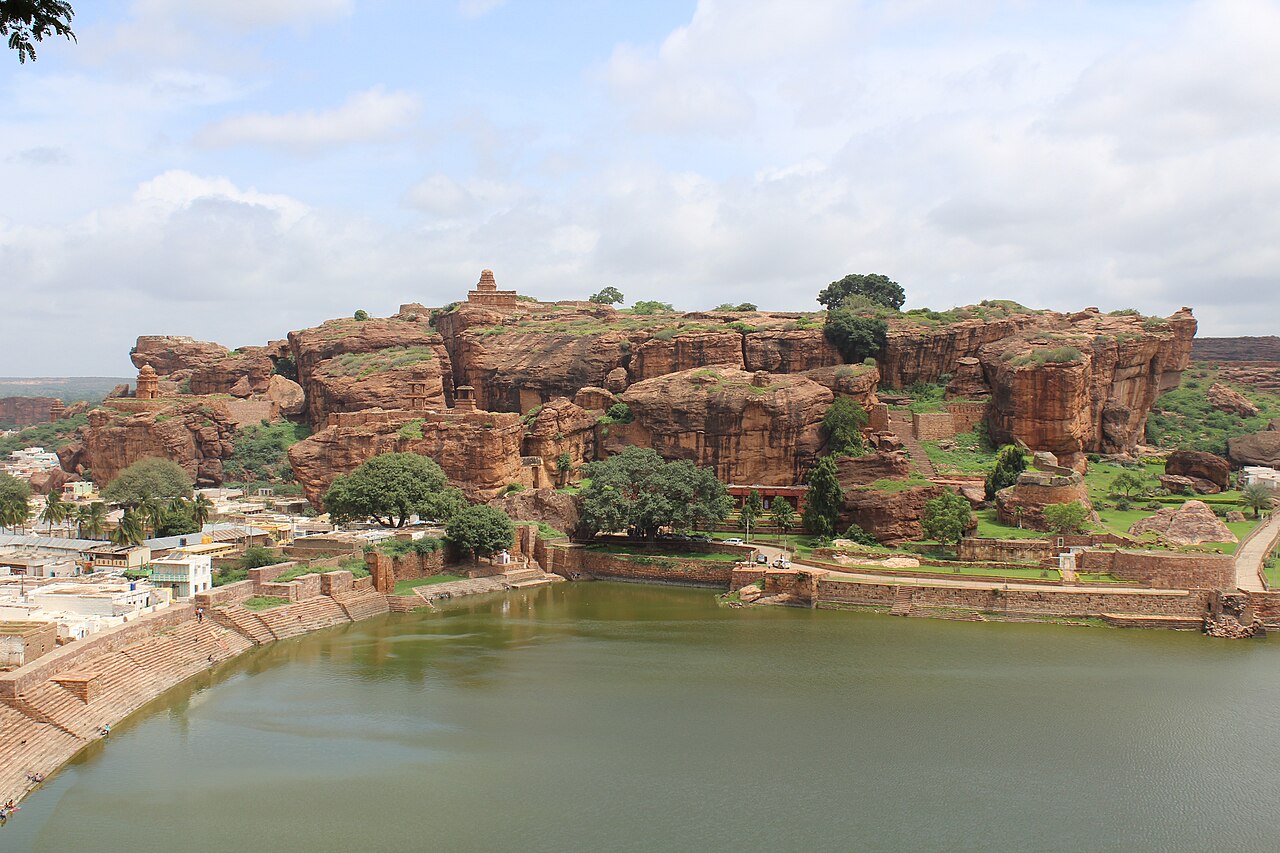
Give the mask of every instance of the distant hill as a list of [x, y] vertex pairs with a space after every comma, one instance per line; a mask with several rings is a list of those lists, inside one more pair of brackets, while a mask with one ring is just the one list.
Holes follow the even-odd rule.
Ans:
[[1217, 362], [1224, 361], [1265, 361], [1280, 362], [1280, 336], [1259, 336], [1257, 337], [1205, 338], [1197, 338], [1193, 340], [1192, 360]]
[[100, 401], [116, 386], [123, 383], [133, 383], [132, 377], [0, 377], [0, 397], [57, 397], [68, 403], [79, 400]]

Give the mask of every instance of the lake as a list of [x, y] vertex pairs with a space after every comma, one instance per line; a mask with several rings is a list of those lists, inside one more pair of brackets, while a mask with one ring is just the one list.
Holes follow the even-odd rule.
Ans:
[[721, 609], [706, 590], [610, 583], [577, 583], [457, 602], [435, 614], [395, 614], [254, 650], [144, 707], [32, 795], [0, 833], [1, 851], [212, 851], [1007, 850], [1275, 850], [1280, 848], [1280, 744], [1280, 652], [1275, 641], [1222, 641], [1173, 632], [958, 622], [781, 608]]

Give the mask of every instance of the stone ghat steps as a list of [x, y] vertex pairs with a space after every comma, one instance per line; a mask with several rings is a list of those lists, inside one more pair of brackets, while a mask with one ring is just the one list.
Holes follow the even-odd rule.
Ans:
[[372, 589], [366, 589], [334, 595], [334, 599], [344, 611], [349, 619], [356, 621], [387, 613], [389, 609], [386, 596]]
[[1204, 631], [1204, 619], [1200, 617], [1188, 617], [1130, 614], [1102, 614], [1100, 617], [1104, 622], [1113, 627], [1140, 628], [1162, 628], [1166, 629]]
[[902, 616], [906, 616], [910, 615], [912, 608], [913, 591], [910, 587], [904, 586], [897, 586], [894, 590], [894, 599], [889, 612], [891, 615]]
[[243, 608], [238, 605], [231, 605], [225, 607], [215, 608], [212, 614], [214, 621], [224, 625], [240, 634], [256, 645], [260, 645], [274, 641], [276, 637], [256, 613]]
[[5, 704], [0, 704], [0, 802], [19, 798], [34, 785], [26, 778], [29, 772], [47, 775], [54, 772], [63, 762], [64, 757], [78, 748], [82, 740], [52, 725], [38, 722], [20, 711]]
[[320, 596], [297, 604], [274, 608], [257, 613], [258, 617], [278, 639], [287, 639], [325, 628], [348, 622], [350, 618], [340, 604], [329, 596]]

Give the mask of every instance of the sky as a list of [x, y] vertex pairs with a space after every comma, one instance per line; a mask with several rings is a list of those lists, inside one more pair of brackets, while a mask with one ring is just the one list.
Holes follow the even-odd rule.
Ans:
[[820, 288], [848, 273], [885, 273], [905, 286], [909, 306], [941, 309], [995, 297], [1058, 310], [1132, 308], [1160, 316], [1193, 305], [1204, 336], [1280, 333], [1280, 0], [1054, 2], [785, 0], [417, 0], [74, 0], [77, 43], [42, 41], [35, 63], [0, 54], [0, 375], [129, 375], [128, 349], [139, 334], [182, 334], [235, 346], [257, 344], [359, 309], [386, 316], [408, 301], [437, 306], [461, 298], [488, 266], [502, 286], [546, 300], [584, 298], [604, 286], [692, 311], [744, 300], [765, 309], [812, 310]]

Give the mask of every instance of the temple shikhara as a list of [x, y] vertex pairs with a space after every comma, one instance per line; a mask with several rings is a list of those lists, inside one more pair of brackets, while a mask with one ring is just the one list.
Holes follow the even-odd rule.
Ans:
[[498, 290], [493, 270], [485, 269], [481, 273], [480, 280], [472, 291], [468, 292], [467, 299], [468, 303], [495, 307], [516, 307], [518, 303], [516, 290]]

